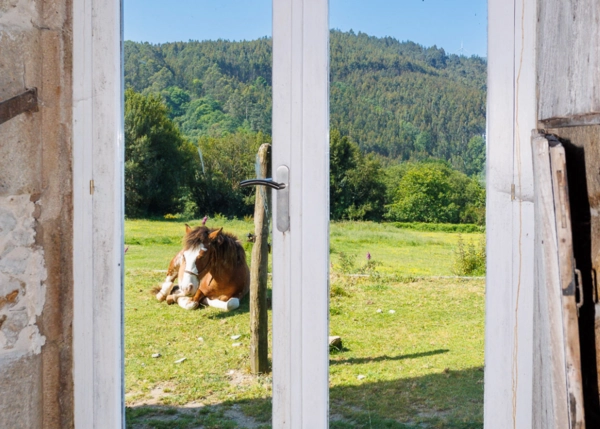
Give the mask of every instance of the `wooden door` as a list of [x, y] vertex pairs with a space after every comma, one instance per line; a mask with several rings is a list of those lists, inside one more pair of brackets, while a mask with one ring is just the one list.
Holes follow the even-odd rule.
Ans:
[[533, 137], [533, 152], [535, 199], [535, 262], [534, 343], [533, 427], [537, 429], [585, 428], [578, 320], [578, 310], [576, 297], [578, 284], [574, 262], [565, 151], [559, 141], [541, 134]]

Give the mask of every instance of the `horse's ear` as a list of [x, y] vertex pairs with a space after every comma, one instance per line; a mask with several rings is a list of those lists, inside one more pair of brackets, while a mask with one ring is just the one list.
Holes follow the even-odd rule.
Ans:
[[190, 233], [192, 229], [191, 228], [188, 224], [185, 224], [185, 228], [186, 234], [189, 234]]
[[209, 234], [209, 238], [212, 242], [213, 241], [218, 238], [221, 234], [223, 228], [222, 227], [217, 230], [214, 231]]

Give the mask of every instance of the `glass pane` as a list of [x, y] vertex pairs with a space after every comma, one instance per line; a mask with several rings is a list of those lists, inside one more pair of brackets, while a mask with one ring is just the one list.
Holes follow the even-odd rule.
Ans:
[[[266, 374], [252, 375], [250, 353], [250, 316], [246, 264], [250, 266], [253, 243], [256, 188], [241, 188], [239, 182], [256, 176], [256, 158], [260, 145], [271, 141], [271, 1], [186, 1], [168, 2], [129, 0], [125, 1], [125, 130], [126, 134], [125, 307], [125, 362], [127, 427], [220, 428], [270, 426], [271, 415], [270, 349], [267, 353]], [[188, 223], [195, 232], [182, 244]], [[201, 308], [188, 310], [181, 307], [194, 307], [199, 300]], [[223, 273], [236, 273], [230, 280]], [[245, 255], [238, 260], [238, 249]], [[202, 295], [194, 294], [199, 285]], [[239, 239], [239, 247], [231, 237]]]
[[331, 95], [331, 232], [330, 341], [339, 336], [330, 353], [331, 428], [483, 427], [484, 286], [485, 262], [485, 198], [486, 4], [485, 0], [452, 2], [436, 1], [397, 2], [331, 0]]

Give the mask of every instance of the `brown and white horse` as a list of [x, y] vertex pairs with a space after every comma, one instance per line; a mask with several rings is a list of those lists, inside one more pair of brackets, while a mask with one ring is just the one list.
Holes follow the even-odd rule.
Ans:
[[[171, 260], [167, 273], [166, 279], [162, 286], [156, 289], [156, 298], [160, 301], [166, 300], [170, 304], [177, 302], [182, 308], [190, 310], [198, 307], [201, 302], [208, 305], [226, 310], [233, 310], [239, 307], [239, 300], [248, 293], [249, 288], [250, 276], [245, 254], [243, 247], [236, 237], [219, 229], [209, 229], [205, 226], [197, 227], [193, 229], [186, 225], [186, 233], [184, 239], [184, 248]], [[175, 278], [178, 278], [178, 290], [172, 294]]]

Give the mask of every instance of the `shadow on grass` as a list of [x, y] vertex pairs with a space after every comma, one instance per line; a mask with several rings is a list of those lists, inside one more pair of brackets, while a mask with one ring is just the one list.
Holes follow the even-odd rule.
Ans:
[[442, 354], [449, 352], [449, 349], [438, 349], [438, 350], [409, 354], [394, 356], [389, 356], [385, 355], [377, 357], [355, 358], [342, 359], [330, 360], [330, 365], [349, 364], [359, 364], [376, 362], [385, 361], [392, 361], [409, 359], [413, 359], [431, 356], [435, 355]]
[[[399, 429], [436, 428], [459, 429], [478, 429], [483, 427], [483, 368], [471, 368], [463, 371], [451, 371], [389, 381], [371, 382], [367, 379], [354, 385], [344, 386], [335, 386], [330, 389], [330, 429], [371, 429], [376, 428]], [[196, 429], [271, 428], [271, 398], [259, 398], [225, 402], [209, 406], [186, 407], [144, 406], [128, 407], [126, 411], [128, 429]]]

